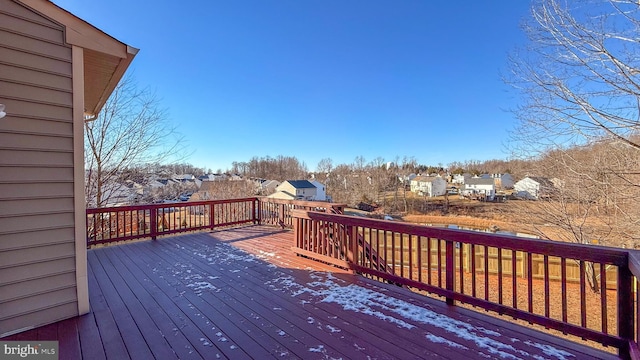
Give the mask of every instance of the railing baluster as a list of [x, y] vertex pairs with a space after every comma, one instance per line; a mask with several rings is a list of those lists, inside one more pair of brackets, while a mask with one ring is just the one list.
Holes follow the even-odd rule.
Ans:
[[418, 282], [422, 282], [423, 277], [422, 275], [423, 271], [422, 254], [422, 236], [417, 236], [417, 258]]
[[469, 256], [471, 257], [471, 270], [470, 268], [472, 279], [472, 297], [477, 297], [477, 291], [476, 270], [476, 259], [475, 248], [475, 244], [471, 244], [470, 247], [470, 252]]
[[396, 249], [395, 236], [395, 232], [391, 232], [391, 237], [392, 257], [392, 271], [395, 275], [396, 273]]
[[432, 285], [432, 245], [431, 247], [432, 242], [432, 238], [428, 236], [427, 241], [427, 281], [428, 285]]
[[484, 291], [485, 301], [489, 301], [489, 255], [488, 246], [484, 244]]
[[460, 294], [464, 294], [464, 264], [463, 251], [464, 247], [462, 243], [458, 242], [456, 242], [456, 247], [458, 251], [459, 263], [460, 290]]
[[528, 310], [531, 314], [532, 313], [534, 312], [533, 307], [533, 275], [532, 254], [530, 253], [526, 253], [527, 263], [527, 277], [528, 299]]
[[586, 307], [587, 309], [586, 300], [586, 290], [585, 267], [585, 262], [581, 260], [579, 262], [579, 268], [580, 276], [579, 274], [580, 282], [580, 311], [581, 327], [587, 327], [587, 320]]
[[608, 334], [608, 326], [607, 291], [606, 283], [607, 281], [606, 268], [605, 264], [599, 264], [600, 272], [600, 283], [601, 313], [601, 317], [602, 331], [604, 334]]
[[[561, 259], [561, 284], [562, 316], [562, 321], [566, 323], [567, 321], [567, 285], [566, 260], [563, 256]], [[562, 332], [565, 334], [567, 332]]]
[[399, 246], [400, 256], [400, 267], [401, 277], [405, 278], [404, 277], [404, 270], [405, 266], [404, 255], [404, 237], [402, 232], [398, 233], [400, 242], [400, 248]]
[[550, 297], [550, 292], [549, 285], [550, 287], [549, 270], [549, 259], [548, 255], [544, 255], [543, 259], [544, 265], [544, 305], [545, 317], [549, 318], [550, 314], [550, 305], [549, 301]]
[[497, 264], [498, 268], [498, 302], [499, 304], [503, 304], [503, 280], [502, 259], [502, 250], [501, 248], [497, 248], [498, 256], [497, 254], [498, 262]]
[[413, 280], [414, 279], [413, 274], [413, 254], [412, 237], [409, 233], [408, 238], [408, 247], [409, 267], [408, 271], [409, 275], [409, 279]]
[[437, 254], [438, 258], [437, 259], [438, 287], [442, 288], [442, 263], [441, 265], [442, 257], [441, 240], [437, 238]]
[[517, 272], [517, 255], [515, 250], [511, 250], [512, 276], [512, 305], [516, 310], [518, 307], [518, 299]]

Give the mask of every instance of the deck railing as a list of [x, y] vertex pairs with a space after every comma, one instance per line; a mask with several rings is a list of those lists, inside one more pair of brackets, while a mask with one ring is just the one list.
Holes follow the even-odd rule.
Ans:
[[86, 210], [87, 240], [87, 246], [115, 242], [148, 238], [155, 239], [159, 236], [185, 232], [245, 225], [246, 224], [259, 224], [274, 225], [292, 228], [291, 210], [296, 209], [341, 213], [345, 205], [322, 202], [281, 200], [262, 197], [247, 198], [224, 200], [168, 203], [98, 208], [91, 208]]
[[325, 262], [348, 267], [360, 274], [442, 296], [450, 306], [460, 302], [599, 343], [603, 345], [617, 348], [622, 358], [638, 358], [639, 328], [638, 315], [640, 310], [636, 285], [640, 276], [640, 252], [632, 250], [540, 240], [459, 230], [445, 229], [396, 222], [297, 210], [292, 212], [294, 220], [295, 247], [297, 252]]

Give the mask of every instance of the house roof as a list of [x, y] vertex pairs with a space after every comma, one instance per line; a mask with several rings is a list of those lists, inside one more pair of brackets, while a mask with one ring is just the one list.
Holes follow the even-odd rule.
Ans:
[[432, 182], [437, 179], [442, 177], [434, 176], [417, 176], [411, 181], [422, 182]]
[[470, 185], [494, 185], [494, 179], [492, 178], [471, 178], [464, 182], [467, 184]]
[[100, 111], [115, 88], [138, 51], [139, 50], [121, 42], [85, 21], [56, 5], [49, 0], [17, 0], [24, 5], [65, 26], [65, 40], [67, 44], [78, 46], [83, 49], [84, 80], [85, 84], [84, 91], [85, 117], [95, 117]]
[[540, 185], [543, 186], [554, 187], [554, 186], [553, 182], [549, 179], [545, 177], [529, 176], [525, 177], [528, 178], [536, 182]]
[[297, 189], [308, 188], [315, 188], [317, 187], [307, 180], [286, 180], [286, 182], [287, 182]]

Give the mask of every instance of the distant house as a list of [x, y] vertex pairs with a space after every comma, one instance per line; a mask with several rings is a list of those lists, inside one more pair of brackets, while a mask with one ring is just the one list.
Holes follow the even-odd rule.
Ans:
[[516, 196], [527, 199], [537, 200], [542, 198], [551, 196], [553, 192], [556, 187], [551, 179], [543, 177], [526, 177], [521, 180], [515, 183], [514, 188]]
[[191, 181], [196, 179], [194, 175], [190, 174], [174, 174], [172, 177], [172, 179], [176, 180], [185, 181]]
[[511, 174], [506, 173], [502, 174], [498, 173], [494, 173], [489, 176], [494, 180], [494, 182], [496, 189], [513, 189], [514, 185], [514, 180]]
[[493, 200], [496, 193], [494, 179], [490, 177], [488, 178], [477, 177], [473, 177], [466, 180], [462, 193], [466, 195], [480, 195], [488, 200]]
[[452, 183], [457, 184], [461, 184], [459, 185], [465, 184], [466, 180], [471, 178], [473, 176], [469, 173], [465, 173], [463, 174], [457, 174], [453, 175], [452, 182]]
[[138, 51], [70, 13], [50, 1], [21, 0], [2, 1], [0, 6], [2, 34], [0, 38], [0, 102], [6, 106], [6, 115], [0, 122], [0, 249], [2, 256], [0, 274], [0, 338], [23, 331], [89, 312], [85, 194], [84, 183], [83, 130], [85, 122], [95, 119]]
[[269, 195], [275, 193], [277, 188], [280, 184], [280, 182], [275, 180], [265, 180], [261, 182], [260, 187], [260, 193], [264, 195]]
[[326, 189], [325, 185], [316, 180], [311, 180], [313, 181], [309, 181], [317, 188], [315, 199], [317, 201], [330, 201], [330, 197], [326, 194]]
[[318, 188], [314, 184], [307, 180], [286, 180], [277, 187], [275, 193], [268, 196], [268, 197], [273, 198], [295, 200], [315, 201], [317, 196]]
[[442, 177], [438, 176], [416, 176], [410, 183], [410, 187], [411, 191], [420, 195], [423, 195], [431, 197], [444, 195], [446, 192], [447, 183]]

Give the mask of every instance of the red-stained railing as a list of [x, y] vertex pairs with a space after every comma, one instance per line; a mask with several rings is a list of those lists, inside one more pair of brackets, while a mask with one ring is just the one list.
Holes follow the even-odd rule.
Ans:
[[307, 201], [276, 199], [263, 197], [258, 199], [258, 215], [261, 224], [279, 226], [286, 228], [293, 228], [293, 223], [291, 213], [292, 210], [301, 210], [314, 211], [338, 214], [342, 214], [346, 204], [341, 204], [329, 203], [325, 202]]
[[159, 236], [185, 232], [212, 229], [250, 224], [274, 225], [292, 228], [291, 210], [298, 209], [341, 213], [345, 205], [322, 202], [280, 200], [261, 197], [251, 198], [190, 202], [183, 202], [87, 209], [86, 223], [87, 227], [87, 246], [99, 244], [146, 238], [154, 239]]
[[457, 301], [539, 325], [618, 349], [622, 357], [638, 358], [639, 328], [638, 316], [640, 309], [635, 288], [640, 275], [640, 255], [637, 251], [589, 245], [566, 243], [438, 228], [324, 213], [296, 210], [291, 213], [294, 219], [295, 248], [298, 253], [341, 266], [347, 266], [360, 274], [442, 296], [452, 306]]
[[257, 198], [251, 198], [226, 200], [153, 204], [116, 207], [87, 209], [87, 246], [104, 243], [146, 238], [154, 239], [158, 236], [184, 232], [254, 223], [258, 223], [257, 212]]

